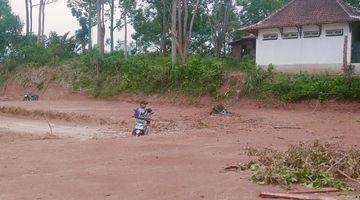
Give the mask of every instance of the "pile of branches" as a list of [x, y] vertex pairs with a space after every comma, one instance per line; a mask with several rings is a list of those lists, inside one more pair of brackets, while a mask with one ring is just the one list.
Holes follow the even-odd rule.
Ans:
[[322, 144], [316, 141], [308, 145], [301, 142], [299, 145], [292, 145], [285, 151], [278, 151], [267, 149], [260, 151], [250, 148], [246, 149], [249, 156], [256, 156], [257, 159], [246, 164], [241, 164], [240, 167], [243, 170], [251, 170], [255, 172], [251, 178], [254, 181], [261, 184], [278, 184], [284, 186], [289, 186], [292, 184], [300, 184], [305, 186], [314, 188], [329, 187], [333, 187], [344, 190], [350, 190], [352, 189], [342, 181], [351, 181], [359, 184], [360, 172], [360, 150], [355, 148], [345, 149], [341, 148], [339, 144]]

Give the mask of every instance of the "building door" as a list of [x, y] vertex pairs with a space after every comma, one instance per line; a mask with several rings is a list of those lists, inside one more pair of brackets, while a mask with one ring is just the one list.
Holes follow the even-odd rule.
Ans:
[[352, 45], [351, 62], [354, 63], [360, 63], [360, 23], [355, 23], [353, 24], [352, 25]]
[[360, 42], [357, 42], [353, 44], [352, 47], [352, 63], [360, 63]]

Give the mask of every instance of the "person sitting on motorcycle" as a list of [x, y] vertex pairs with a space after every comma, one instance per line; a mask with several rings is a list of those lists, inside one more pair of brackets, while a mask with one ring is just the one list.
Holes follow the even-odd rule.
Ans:
[[149, 103], [145, 101], [141, 101], [140, 104], [140, 106], [134, 110], [134, 116], [136, 119], [145, 120], [146, 120], [149, 125], [150, 122], [148, 118], [149, 114], [153, 114], [153, 112], [151, 108], [146, 108], [148, 104]]

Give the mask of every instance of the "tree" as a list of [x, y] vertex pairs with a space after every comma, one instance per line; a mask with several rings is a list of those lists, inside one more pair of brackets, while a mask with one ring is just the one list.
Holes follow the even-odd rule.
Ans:
[[104, 10], [104, 1], [102, 0], [97, 0], [96, 6], [97, 8], [97, 44], [99, 48], [99, 52], [102, 57], [104, 55], [105, 47], [105, 27]]
[[30, 23], [29, 16], [30, 18], [29, 13], [29, 9], [30, 11], [29, 5], [29, 1], [27, 0], [25, 0], [26, 17], [26, 35], [28, 35], [30, 31]]
[[360, 9], [360, 1], [358, 0], [345, 0], [345, 2], [354, 7], [358, 9]]
[[136, 1], [134, 0], [120, 0], [119, 2], [122, 24], [120, 20], [120, 23], [119, 28], [124, 28], [124, 48], [125, 58], [129, 57], [128, 56], [128, 26], [130, 23], [130, 21], [128, 19], [132, 17], [133, 13], [132, 11], [134, 11], [136, 7]]
[[[173, 46], [176, 46], [177, 53], [180, 57], [183, 64], [187, 60], [189, 51], [189, 46], [191, 42], [195, 18], [197, 14], [201, 0], [197, 0], [194, 2], [190, 0], [173, 0], [172, 9], [172, 28], [171, 33], [172, 31]], [[173, 50], [172, 54], [173, 58], [173, 62], [175, 60], [174, 55], [175, 55], [174, 50], [175, 49], [171, 49]], [[175, 8], [177, 8], [177, 13], [175, 9]]]
[[176, 40], [177, 40], [176, 36], [175, 32], [176, 34], [177, 20], [176, 22], [177, 16], [177, 12], [176, 14], [177, 8], [177, 1], [175, 0], [173, 0], [172, 3], [171, 21], [171, 25], [172, 41], [172, 60], [173, 65], [176, 61], [177, 51], [177, 47]]
[[25, 0], [26, 17], [26, 35], [28, 35], [33, 32], [32, 28], [33, 20], [33, 9], [35, 6], [39, 6], [39, 4], [33, 5], [32, 0]]
[[[76, 17], [79, 22], [81, 29], [77, 31], [78, 35], [78, 36], [82, 36], [82, 39], [87, 39], [88, 46], [88, 50], [92, 48], [92, 31], [91, 33], [92, 28], [96, 25], [97, 21], [96, 16], [96, 0], [67, 0], [67, 6], [72, 9], [71, 10], [73, 16]], [[87, 34], [86, 38], [85, 37]]]
[[268, 16], [275, 11], [283, 6], [288, 0], [237, 0], [237, 4], [243, 8], [240, 12], [240, 18], [243, 25], [253, 24], [258, 22]]
[[64, 34], [63, 36], [59, 35], [55, 32], [50, 32], [49, 37], [46, 41], [46, 48], [47, 48], [51, 49], [53, 54], [59, 58], [69, 58], [75, 56], [77, 52], [78, 48], [78, 44], [74, 36], [69, 37], [69, 32]]
[[115, 2], [114, 0], [110, 0], [109, 4], [110, 8], [110, 28], [109, 26], [110, 32], [110, 51], [113, 52], [114, 50], [114, 32], [116, 28], [114, 25], [114, 21], [115, 7]]
[[45, 9], [46, 5], [57, 2], [57, 0], [39, 0], [39, 5], [38, 3], [39, 8], [38, 21], [38, 27], [37, 42], [38, 44], [43, 42], [44, 33], [45, 27]]
[[136, 42], [139, 48], [142, 48], [145, 53], [149, 49], [153, 49], [162, 53], [166, 55], [169, 50], [168, 46], [170, 46], [171, 38], [170, 39], [171, 34], [170, 30], [171, 22], [171, 7], [172, 1], [166, 0], [143, 0], [138, 3], [133, 16], [133, 25], [135, 32], [132, 37]]
[[239, 21], [236, 15], [235, 6], [233, 0], [210, 0], [208, 2], [207, 11], [208, 21], [210, 25], [213, 45], [214, 46], [215, 56], [219, 58], [223, 49], [225, 46], [225, 42], [226, 36], [234, 30], [234, 29], [239, 27]]
[[4, 58], [8, 52], [9, 53], [12, 50], [14, 46], [19, 40], [19, 38], [21, 34], [22, 29], [22, 25], [18, 16], [14, 15], [11, 10], [8, 0], [0, 0], [0, 53], [0, 60]]

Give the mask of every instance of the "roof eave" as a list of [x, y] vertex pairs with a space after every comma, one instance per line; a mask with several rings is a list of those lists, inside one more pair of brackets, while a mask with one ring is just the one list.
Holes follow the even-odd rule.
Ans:
[[352, 18], [348, 20], [329, 21], [324, 22], [320, 22], [297, 24], [292, 24], [274, 25], [263, 26], [259, 25], [259, 26], [254, 25], [241, 28], [240, 30], [245, 31], [255, 31], [263, 29], [268, 29], [279, 28], [290, 27], [307, 26], [323, 24], [343, 23], [350, 22], [355, 22], [360, 21], [360, 16], [359, 18], [355, 17], [357, 18]]

